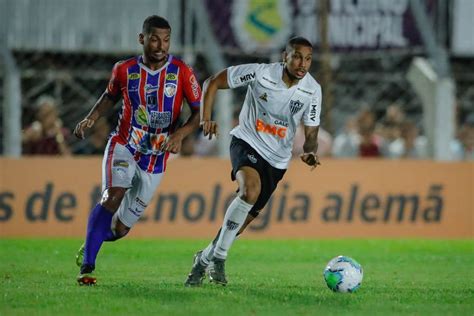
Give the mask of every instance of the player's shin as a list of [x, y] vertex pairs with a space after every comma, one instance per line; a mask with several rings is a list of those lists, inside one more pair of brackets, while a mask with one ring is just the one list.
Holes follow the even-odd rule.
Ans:
[[101, 204], [97, 204], [91, 212], [89, 216], [85, 246], [84, 258], [83, 263], [83, 267], [88, 266], [93, 268], [95, 265], [96, 258], [102, 244], [105, 240], [113, 237], [113, 234], [111, 230], [111, 224], [113, 213], [105, 208]]
[[219, 259], [226, 259], [228, 250], [229, 250], [235, 238], [237, 233], [244, 223], [248, 213], [253, 206], [243, 201], [240, 197], [236, 197], [227, 209], [219, 237], [216, 243], [213, 256]]

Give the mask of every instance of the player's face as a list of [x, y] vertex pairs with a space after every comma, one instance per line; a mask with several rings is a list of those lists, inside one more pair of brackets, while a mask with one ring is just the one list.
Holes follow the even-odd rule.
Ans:
[[312, 48], [307, 46], [300, 45], [296, 45], [288, 52], [284, 52], [284, 62], [286, 63], [286, 67], [290, 75], [297, 79], [302, 79], [306, 74], [309, 70], [311, 65], [312, 59]]
[[145, 34], [141, 33], [139, 39], [140, 42], [143, 46], [144, 54], [147, 59], [150, 63], [160, 63], [165, 61], [168, 57], [168, 53], [170, 45], [171, 29], [151, 28], [150, 34]]

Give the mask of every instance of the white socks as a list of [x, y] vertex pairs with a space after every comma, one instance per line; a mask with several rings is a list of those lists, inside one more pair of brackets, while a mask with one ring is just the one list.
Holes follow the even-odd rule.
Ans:
[[232, 202], [227, 209], [219, 236], [215, 246], [211, 243], [203, 252], [202, 259], [203, 263], [208, 263], [211, 258], [214, 257], [221, 259], [226, 259], [228, 250], [229, 250], [238, 232], [244, 223], [249, 211], [254, 206], [247, 203], [237, 196]]
[[[214, 244], [212, 241], [203, 251], [201, 257], [201, 261], [205, 266], [209, 265], [211, 259], [214, 251]], [[220, 234], [219, 235], [220, 237]]]

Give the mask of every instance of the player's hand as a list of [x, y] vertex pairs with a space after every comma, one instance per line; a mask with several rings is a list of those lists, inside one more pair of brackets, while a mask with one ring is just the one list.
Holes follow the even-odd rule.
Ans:
[[321, 164], [319, 160], [319, 158], [315, 153], [311, 152], [309, 153], [304, 153], [300, 156], [301, 160], [311, 167], [311, 171], [315, 169], [317, 166]]
[[74, 135], [80, 139], [84, 139], [84, 130], [90, 128], [94, 125], [95, 121], [96, 120], [85, 118], [77, 124], [74, 130]]
[[201, 121], [200, 126], [202, 127], [204, 136], [209, 136], [209, 140], [211, 140], [214, 134], [217, 138], [218, 136], [218, 126], [216, 121], [206, 120], [205, 121]]
[[176, 132], [172, 134], [171, 134], [163, 143], [160, 149], [160, 150], [164, 152], [167, 151], [176, 154], [181, 150], [181, 148], [183, 137], [180, 132]]

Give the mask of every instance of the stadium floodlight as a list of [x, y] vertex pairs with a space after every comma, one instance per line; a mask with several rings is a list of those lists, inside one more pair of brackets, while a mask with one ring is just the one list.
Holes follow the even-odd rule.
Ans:
[[433, 68], [429, 61], [424, 58], [417, 57], [413, 59], [407, 74], [407, 78], [422, 102], [423, 110], [423, 128], [428, 141], [428, 151], [431, 157], [437, 160], [452, 160], [452, 155], [450, 149], [450, 144], [454, 136], [455, 128], [455, 84], [451, 77], [440, 77]]

